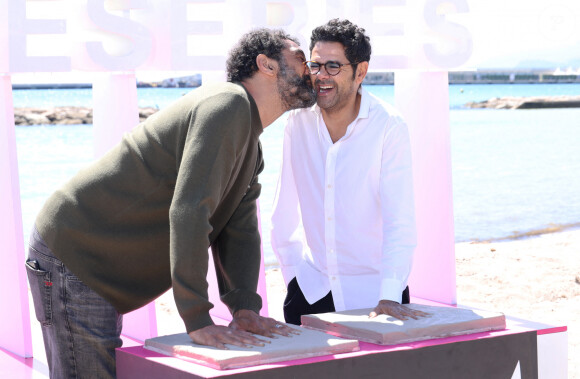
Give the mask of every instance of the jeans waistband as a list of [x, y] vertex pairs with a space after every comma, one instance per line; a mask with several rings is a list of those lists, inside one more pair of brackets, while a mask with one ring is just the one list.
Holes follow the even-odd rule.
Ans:
[[47, 246], [42, 237], [34, 225], [30, 234], [30, 238], [29, 243], [30, 247], [43, 254], [50, 257], [56, 258], [51, 249]]

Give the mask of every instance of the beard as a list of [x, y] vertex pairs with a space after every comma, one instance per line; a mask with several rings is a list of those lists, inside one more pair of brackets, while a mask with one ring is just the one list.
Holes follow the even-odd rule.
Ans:
[[302, 76], [302, 77], [290, 71], [282, 60], [280, 63], [280, 70], [277, 77], [277, 85], [280, 98], [286, 110], [310, 107], [316, 103], [316, 93], [314, 89], [309, 75]]
[[339, 83], [336, 82], [331, 78], [323, 82], [317, 78], [314, 84], [316, 89], [321, 87], [319, 86], [330, 85], [334, 87], [335, 93], [333, 96], [319, 96], [317, 99], [317, 103], [319, 107], [327, 112], [332, 112], [341, 111], [352, 97], [354, 93], [358, 93], [358, 89], [354, 87], [355, 83], [354, 80], [349, 82], [344, 80]]

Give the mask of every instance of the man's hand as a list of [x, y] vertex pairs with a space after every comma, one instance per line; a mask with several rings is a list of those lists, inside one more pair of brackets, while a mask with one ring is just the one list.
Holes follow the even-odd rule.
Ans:
[[263, 346], [271, 341], [257, 338], [252, 334], [256, 334], [276, 339], [276, 335], [289, 336], [292, 334], [299, 334], [299, 331], [290, 327], [271, 318], [265, 318], [250, 310], [239, 310], [234, 315], [232, 322], [227, 326], [212, 325], [190, 332], [189, 335], [193, 342], [197, 344], [215, 347], [221, 349], [228, 349], [226, 344], [242, 347]]
[[276, 335], [280, 335], [288, 337], [292, 334], [301, 334], [298, 330], [288, 327], [286, 324], [279, 322], [272, 318], [262, 317], [253, 311], [241, 309], [237, 311], [233, 316], [233, 320], [228, 326], [236, 330], [241, 330], [268, 337], [272, 338], [276, 338]]
[[407, 320], [409, 316], [414, 319], [418, 319], [420, 317], [430, 317], [432, 314], [416, 310], [393, 301], [387, 300], [380, 300], [379, 303], [369, 315], [370, 318], [373, 318], [380, 314], [386, 314], [401, 320]]
[[193, 342], [197, 344], [215, 347], [221, 349], [228, 349], [224, 344], [228, 344], [241, 347], [264, 346], [265, 341], [257, 338], [250, 333], [243, 330], [237, 330], [230, 327], [215, 325], [211, 325], [191, 332], [190, 331], [189, 335]]

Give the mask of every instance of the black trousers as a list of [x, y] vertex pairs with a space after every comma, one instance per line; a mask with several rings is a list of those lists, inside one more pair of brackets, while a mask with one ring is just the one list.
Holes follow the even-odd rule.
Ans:
[[[309, 304], [299, 286], [296, 277], [288, 283], [287, 295], [284, 302], [283, 308], [285, 320], [288, 323], [296, 325], [301, 325], [301, 316], [308, 314], [315, 314], [331, 312], [335, 312], [335, 308], [333, 300], [332, 293], [330, 292], [324, 297], [313, 304]], [[407, 286], [402, 294], [401, 304], [406, 304], [410, 303], [410, 298], [409, 287]]]

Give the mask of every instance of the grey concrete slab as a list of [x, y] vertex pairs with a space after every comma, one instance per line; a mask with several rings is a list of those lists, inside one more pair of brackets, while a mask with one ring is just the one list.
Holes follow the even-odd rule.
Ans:
[[363, 309], [302, 316], [302, 326], [309, 328], [326, 332], [332, 335], [383, 345], [391, 345], [481, 332], [506, 329], [505, 315], [501, 313], [450, 307], [443, 307], [415, 304], [409, 304], [408, 307], [430, 313], [430, 317], [402, 321], [386, 315], [380, 315], [375, 318], [369, 318], [368, 316], [372, 309]]
[[186, 333], [179, 333], [145, 340], [144, 348], [163, 354], [176, 357], [220, 370], [245, 367], [324, 355], [330, 355], [360, 350], [358, 341], [334, 337], [321, 331], [292, 326], [301, 331], [301, 334], [290, 337], [279, 336], [275, 339], [259, 336], [259, 338], [270, 341], [263, 347], [241, 348], [236, 346], [228, 345], [229, 350], [225, 350], [194, 344]]

